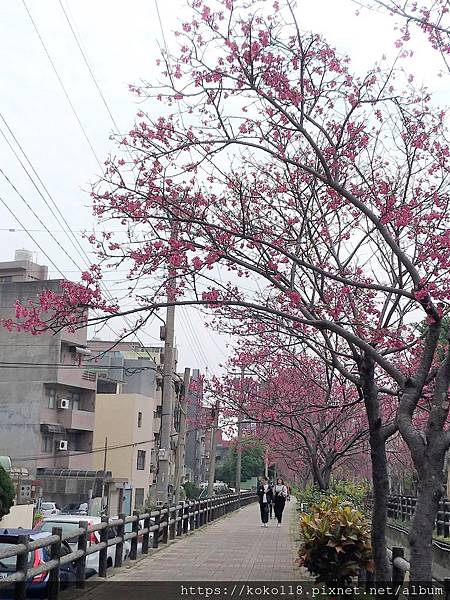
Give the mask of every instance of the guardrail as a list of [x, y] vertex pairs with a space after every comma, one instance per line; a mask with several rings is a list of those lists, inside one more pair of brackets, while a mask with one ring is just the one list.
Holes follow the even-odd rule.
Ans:
[[[390, 586], [392, 589], [391, 595], [398, 598], [399, 591], [408, 586], [412, 582], [405, 582], [406, 576], [410, 569], [410, 564], [405, 558], [405, 548], [399, 546], [395, 546], [387, 550], [388, 557], [391, 567], [391, 579]], [[444, 600], [450, 600], [450, 578], [439, 579], [433, 578], [432, 586], [425, 586], [423, 582], [419, 585], [422, 587], [430, 587], [442, 589], [442, 594], [438, 595]], [[361, 569], [358, 578], [358, 584], [366, 587], [366, 591], [369, 591], [371, 587], [377, 588], [374, 578], [374, 574]], [[422, 595], [425, 595], [425, 590]]]
[[[387, 514], [388, 518], [404, 521], [408, 521], [412, 519], [414, 513], [417, 500], [415, 496], [397, 496], [391, 495], [388, 497], [387, 510]], [[450, 499], [444, 498], [440, 500], [435, 522], [436, 534], [439, 536], [450, 537]]]
[[[83, 588], [85, 584], [86, 557], [99, 551], [99, 563], [98, 576], [105, 578], [107, 573], [107, 551], [109, 546], [115, 546], [114, 567], [122, 567], [124, 542], [130, 540], [131, 546], [129, 560], [136, 560], [138, 552], [138, 537], [142, 536], [142, 554], [148, 554], [150, 545], [150, 536], [152, 532], [152, 548], [157, 549], [160, 543], [165, 544], [169, 541], [198, 529], [223, 516], [257, 500], [255, 492], [242, 492], [244, 493], [220, 496], [200, 501], [180, 503], [178, 506], [166, 507], [144, 514], [134, 511], [132, 516], [119, 515], [118, 520], [103, 516], [101, 523], [89, 527], [87, 521], [80, 520], [78, 528], [62, 535], [62, 528], [54, 527], [51, 535], [31, 542], [28, 535], [19, 536], [14, 547], [0, 551], [0, 560], [16, 556], [16, 572], [0, 580], [0, 587], [14, 584], [14, 600], [25, 600], [27, 581], [45, 572], [49, 572], [48, 591], [48, 600], [58, 600], [60, 587], [60, 566], [76, 561], [76, 587]], [[28, 553], [39, 548], [48, 548], [49, 560], [36, 567], [30, 568], [28, 564]], [[61, 557], [61, 543], [64, 541], [77, 539], [77, 550]], [[100, 542], [87, 546], [88, 535], [93, 532], [99, 532]], [[109, 540], [108, 531], [114, 528], [118, 534]], [[132, 523], [132, 531], [125, 534], [125, 525]], [[145, 523], [143, 529], [138, 525], [141, 520]]]

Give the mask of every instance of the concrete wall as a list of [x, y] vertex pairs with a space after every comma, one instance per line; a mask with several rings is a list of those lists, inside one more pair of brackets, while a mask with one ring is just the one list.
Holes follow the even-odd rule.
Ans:
[[0, 519], [0, 528], [17, 528], [21, 527], [25, 529], [32, 528], [33, 526], [33, 520], [34, 508], [32, 504], [26, 505], [19, 505], [11, 507], [9, 514]]
[[[100, 448], [104, 446], [106, 436], [108, 447], [106, 469], [112, 471], [112, 478], [123, 478], [135, 489], [144, 488], [144, 500], [146, 499], [151, 481], [150, 464], [151, 450], [153, 446], [153, 421], [154, 399], [138, 394], [98, 394], [96, 401], [94, 439], [93, 444], [94, 448]], [[104, 452], [95, 452], [93, 456], [93, 469], [103, 469], [104, 461]], [[137, 470], [137, 456], [139, 450], [146, 452], [145, 469]], [[141, 427], [138, 427], [138, 412], [142, 412], [142, 420]], [[134, 504], [134, 491], [133, 492], [133, 506]]]
[[[40, 382], [19, 380], [10, 382], [0, 381], [0, 455], [10, 455], [15, 467], [25, 467], [29, 470], [31, 477], [34, 477], [37, 461], [31, 459], [39, 456], [41, 449], [40, 415], [43, 395], [43, 384]], [[29, 457], [21, 460], [20, 457]]]

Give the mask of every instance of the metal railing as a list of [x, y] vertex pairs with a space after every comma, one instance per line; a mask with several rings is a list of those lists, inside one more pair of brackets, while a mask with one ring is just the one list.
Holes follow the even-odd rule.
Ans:
[[[414, 514], [417, 498], [413, 496], [397, 496], [391, 495], [388, 497], [387, 510], [387, 515], [389, 519], [404, 521], [410, 521]], [[450, 537], [450, 499], [444, 498], [440, 500], [435, 522], [435, 527], [437, 536]]]
[[[60, 566], [75, 562], [76, 566], [76, 587], [81, 588], [85, 587], [86, 557], [92, 554], [99, 552], [98, 576], [106, 578], [108, 563], [108, 547], [115, 546], [114, 567], [122, 567], [124, 542], [129, 540], [131, 548], [128, 559], [136, 560], [138, 553], [138, 538], [142, 539], [141, 553], [145, 555], [149, 553], [151, 533], [152, 548], [156, 549], [162, 544], [196, 530], [223, 516], [257, 500], [255, 492], [243, 492], [239, 494], [231, 494], [198, 501], [181, 503], [176, 506], [168, 507], [142, 514], [135, 510], [132, 516], [119, 515], [118, 520], [103, 516], [100, 523], [89, 526], [87, 521], [81, 519], [78, 528], [63, 534], [61, 528], [53, 527], [51, 535], [33, 541], [29, 540], [29, 535], [19, 535], [15, 545], [0, 551], [0, 560], [16, 556], [16, 565], [15, 572], [0, 581], [1, 587], [14, 585], [14, 600], [25, 600], [27, 583], [33, 578], [43, 573], [49, 573], [48, 588], [48, 600], [58, 600], [60, 588]], [[28, 563], [29, 552], [47, 547], [50, 559], [36, 567], [30, 567]], [[61, 557], [61, 543], [68, 540], [72, 542], [77, 539], [77, 549]], [[99, 532], [99, 542], [88, 546], [88, 536], [94, 532]], [[125, 533], [125, 525], [132, 523], [132, 532]], [[108, 534], [113, 528], [116, 535], [110, 539]], [[144, 526], [140, 529], [140, 520]]]
[[[410, 564], [405, 558], [405, 549], [399, 546], [395, 546], [391, 549], [387, 549], [387, 553], [391, 568], [391, 582], [387, 582], [392, 589], [391, 596], [396, 597], [401, 595], [401, 590], [406, 587], [412, 582], [406, 582], [406, 577], [410, 570]], [[443, 579], [433, 578], [432, 585], [427, 586], [422, 582], [420, 586], [434, 589], [439, 588], [443, 591], [438, 596], [444, 600], [450, 600], [450, 578]], [[374, 579], [374, 574], [366, 571], [363, 568], [358, 575], [358, 585], [365, 585], [366, 592], [371, 590], [371, 588], [378, 589]]]

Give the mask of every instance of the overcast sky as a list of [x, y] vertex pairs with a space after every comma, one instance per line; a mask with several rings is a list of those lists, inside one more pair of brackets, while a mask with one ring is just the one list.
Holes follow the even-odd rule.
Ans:
[[[86, 190], [100, 171], [95, 155], [102, 162], [114, 146], [109, 138], [113, 124], [80, 53], [58, 0], [25, 0], [3, 0], [0, 4], [0, 129], [13, 141], [1, 116], [6, 121], [70, 226], [87, 252], [90, 246], [81, 239], [81, 231], [95, 227]], [[102, 92], [121, 131], [127, 131], [133, 122], [137, 107], [135, 99], [128, 91], [128, 84], [152, 78], [162, 38], [154, 0], [62, 0], [81, 42]], [[25, 248], [37, 253], [38, 263], [49, 264], [50, 277], [60, 277], [62, 272], [68, 279], [77, 280], [83, 263], [63, 230], [67, 228], [46, 194], [47, 206], [29, 180], [4, 138], [0, 135], [0, 197], [35, 238], [34, 242], [0, 201], [0, 260], [12, 260], [15, 248]], [[391, 17], [367, 13], [357, 18], [354, 4], [349, 0], [300, 0], [297, 10], [302, 28], [321, 32], [341, 51], [350, 54], [356, 69], [363, 70], [384, 54], [393, 55], [396, 35]], [[202, 324], [202, 317], [194, 310], [178, 311], [176, 331], [181, 367], [188, 366], [215, 373], [219, 372], [219, 364], [225, 360], [227, 339], [207, 331]], [[445, 101], [444, 93], [447, 81], [436, 76], [440, 68], [439, 59], [420, 38], [415, 47], [414, 69], [418, 80], [439, 91], [439, 98]], [[176, 41], [171, 33], [187, 9], [185, 0], [159, 0], [159, 8], [169, 49], [175, 48]], [[124, 288], [123, 272], [105, 274], [105, 281], [114, 295]], [[144, 343], [157, 343], [160, 323], [156, 321], [139, 336]], [[27, 6], [67, 93], [66, 97], [30, 19]], [[102, 338], [113, 339], [113, 331], [103, 330]], [[5, 174], [27, 202], [28, 207], [6, 179]], [[81, 124], [77, 120], [70, 105], [69, 99], [76, 111]], [[50, 265], [42, 250], [50, 257], [54, 264]], [[83, 132], [83, 127], [92, 146], [92, 151]], [[118, 330], [124, 325], [117, 323], [112, 326]], [[52, 233], [46, 232], [39, 218]]]

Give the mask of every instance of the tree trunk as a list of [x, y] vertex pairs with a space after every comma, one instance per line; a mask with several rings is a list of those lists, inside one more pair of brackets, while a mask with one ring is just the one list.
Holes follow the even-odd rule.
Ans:
[[320, 490], [324, 491], [328, 490], [330, 478], [330, 473], [327, 480], [326, 476], [325, 478], [322, 470], [317, 463], [318, 462], [314, 459], [311, 460], [311, 465], [314, 485], [318, 487]]
[[378, 390], [374, 381], [374, 362], [366, 356], [359, 366], [362, 388], [362, 392], [369, 425], [369, 441], [370, 445], [373, 487], [372, 523], [371, 534], [372, 549], [375, 566], [375, 573], [376, 581], [385, 583], [391, 580], [391, 572], [387, 554], [386, 530], [387, 518], [387, 505], [389, 490], [389, 481], [386, 448], [387, 435], [382, 426], [378, 394]]
[[375, 565], [375, 570], [376, 580], [380, 582], [388, 582], [390, 579], [390, 568], [387, 553], [386, 528], [387, 522], [387, 506], [389, 486], [386, 450], [385, 441], [379, 429], [374, 428], [370, 433], [370, 440], [372, 471], [373, 489], [372, 523], [371, 536], [373, 556]]
[[439, 503], [444, 491], [444, 476], [443, 472], [445, 451], [441, 451], [441, 455], [426, 459], [423, 470], [419, 475], [418, 493], [415, 510], [409, 537], [411, 565], [410, 581], [431, 585], [432, 579], [432, 541], [434, 525]]

